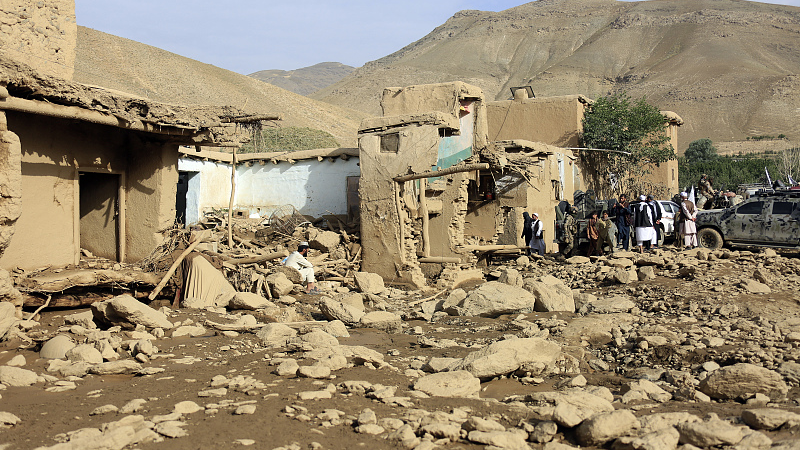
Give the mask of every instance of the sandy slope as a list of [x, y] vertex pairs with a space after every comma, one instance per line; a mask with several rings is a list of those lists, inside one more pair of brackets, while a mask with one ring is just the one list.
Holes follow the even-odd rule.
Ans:
[[76, 81], [128, 92], [162, 102], [184, 104], [232, 105], [249, 112], [283, 113], [282, 126], [300, 126], [316, 128], [329, 132], [344, 146], [356, 146], [356, 130], [361, 120], [366, 114], [346, 108], [310, 99], [249, 77], [165, 51], [157, 48], [83, 27], [79, 27], [75, 76]]

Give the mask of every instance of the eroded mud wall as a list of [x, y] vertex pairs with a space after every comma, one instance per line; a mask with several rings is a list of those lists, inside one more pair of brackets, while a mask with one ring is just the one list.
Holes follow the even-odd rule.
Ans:
[[75, 19], [75, 5], [73, 0], [0, 0], [0, 51], [7, 57], [25, 63], [34, 69], [42, 73], [71, 80], [73, 77], [77, 37], [77, 25]]
[[21, 153], [21, 213], [12, 239], [0, 261], [1, 268], [35, 268], [47, 265], [59, 265], [75, 263], [80, 248], [79, 217], [79, 172], [119, 174], [124, 183], [126, 244], [126, 260], [135, 260], [145, 256], [162, 240], [158, 230], [168, 227], [174, 219], [175, 191], [177, 180], [177, 150], [175, 146], [144, 140], [137, 134], [116, 128], [16, 112], [6, 112], [9, 129], [19, 136]]
[[[439, 132], [434, 126], [412, 126], [397, 129], [383, 136], [376, 134], [362, 135], [359, 139], [361, 174], [359, 190], [360, 202], [362, 257], [362, 270], [379, 274], [387, 281], [412, 282], [422, 276], [418, 267], [410, 273], [404, 271], [408, 263], [416, 259], [416, 244], [410, 237], [411, 229], [408, 212], [404, 206], [399, 207], [395, 196], [401, 194], [392, 178], [409, 171], [420, 172], [428, 170], [436, 163]], [[409, 239], [401, 240], [401, 235]]]
[[562, 96], [530, 99], [526, 98], [505, 101], [487, 102], [486, 105], [489, 140], [494, 141], [519, 139], [535, 142], [541, 142], [560, 147], [577, 147], [579, 143], [579, 136], [582, 129], [582, 121], [585, 107], [578, 96]]
[[19, 137], [14, 133], [8, 130], [5, 112], [0, 111], [0, 256], [7, 249], [15, 230], [15, 225], [20, 215], [21, 209], [22, 186], [20, 161], [21, 155], [21, 147]]

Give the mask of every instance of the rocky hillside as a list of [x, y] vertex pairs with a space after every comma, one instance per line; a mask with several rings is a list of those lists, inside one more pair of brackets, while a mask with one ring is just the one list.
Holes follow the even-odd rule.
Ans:
[[380, 112], [378, 102], [383, 87], [460, 80], [480, 86], [490, 99], [508, 99], [511, 86], [532, 85], [537, 97], [580, 93], [596, 98], [613, 91], [626, 91], [633, 97], [645, 96], [660, 108], [677, 112], [686, 122], [680, 133], [679, 149], [683, 151], [691, 140], [708, 137], [716, 142], [741, 140], [747, 136], [786, 134], [791, 140], [800, 136], [798, 104], [800, 100], [800, 8], [737, 0], [658, 0], [628, 3], [611, 0], [539, 0], [500, 12], [462, 11], [421, 39], [384, 58], [366, 64], [341, 81], [314, 94], [314, 98], [376, 114]]
[[278, 113], [283, 115], [282, 126], [310, 127], [330, 132], [342, 146], [356, 146], [356, 130], [365, 113], [311, 99], [249, 77], [130, 40], [79, 26], [75, 72], [75, 81], [127, 92], [157, 101], [178, 104], [231, 105], [249, 112]]
[[308, 95], [337, 82], [352, 72], [356, 68], [337, 62], [324, 62], [315, 65], [290, 71], [280, 70], [263, 70], [247, 75], [253, 78], [266, 82], [301, 95]]

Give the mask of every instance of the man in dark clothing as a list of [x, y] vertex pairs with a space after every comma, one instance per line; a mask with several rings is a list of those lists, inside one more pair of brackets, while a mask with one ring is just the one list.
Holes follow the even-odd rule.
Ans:
[[617, 245], [622, 246], [623, 250], [628, 251], [630, 242], [630, 226], [632, 222], [631, 212], [629, 206], [626, 195], [623, 194], [613, 208], [612, 212], [615, 217], [615, 220], [618, 232], [618, 238]]
[[647, 195], [647, 203], [651, 206], [653, 211], [655, 215], [654, 220], [655, 237], [651, 244], [651, 248], [658, 248], [658, 243], [660, 239], [660, 225], [662, 216], [661, 209], [658, 204], [654, 201], [654, 197], [651, 195]]
[[533, 220], [528, 212], [523, 212], [523, 229], [521, 237], [525, 240], [525, 246], [527, 247], [526, 252], [529, 256], [531, 252], [530, 249], [530, 244], [533, 237], [533, 233], [532, 226]]

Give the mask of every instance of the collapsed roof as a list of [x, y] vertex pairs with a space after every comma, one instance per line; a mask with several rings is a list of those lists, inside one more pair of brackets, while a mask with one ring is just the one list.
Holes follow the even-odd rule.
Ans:
[[183, 144], [230, 147], [237, 147], [249, 139], [249, 133], [239, 133], [240, 124], [254, 123], [263, 120], [279, 120], [280, 116], [271, 114], [254, 116], [244, 114], [239, 108], [201, 105], [186, 106], [174, 105], [156, 102], [129, 94], [98, 87], [86, 85], [39, 73], [23, 63], [0, 56], [0, 110], [9, 110], [78, 120], [154, 134], [168, 135], [170, 140]]

